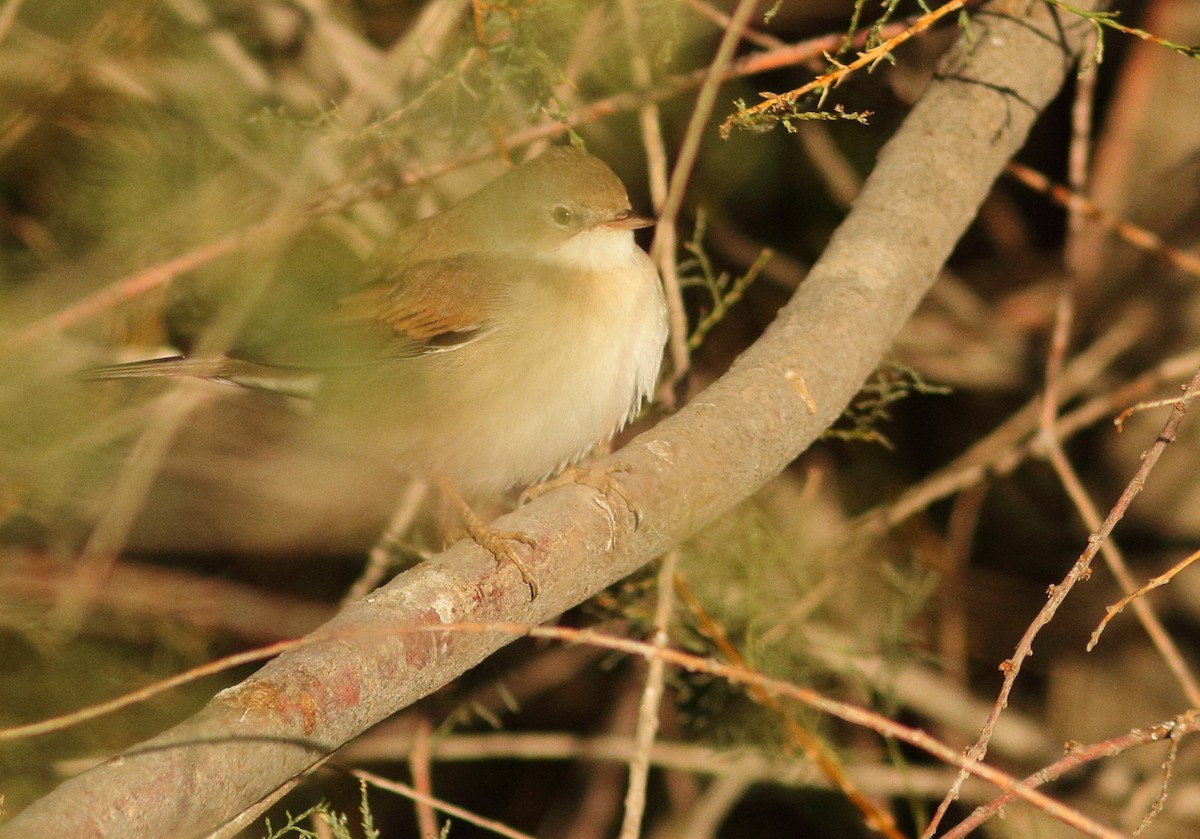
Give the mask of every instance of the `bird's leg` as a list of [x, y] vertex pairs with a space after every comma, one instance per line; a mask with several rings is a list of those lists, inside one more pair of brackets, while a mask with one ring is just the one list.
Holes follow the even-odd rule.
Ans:
[[536, 599], [539, 593], [539, 586], [526, 564], [516, 552], [512, 543], [517, 541], [536, 549], [536, 541], [525, 533], [518, 531], [503, 531], [490, 528], [469, 505], [453, 485], [444, 478], [439, 478], [439, 485], [444, 495], [456, 509], [468, 534], [472, 540], [489, 552], [501, 563], [507, 561], [513, 564], [530, 590], [532, 599]]

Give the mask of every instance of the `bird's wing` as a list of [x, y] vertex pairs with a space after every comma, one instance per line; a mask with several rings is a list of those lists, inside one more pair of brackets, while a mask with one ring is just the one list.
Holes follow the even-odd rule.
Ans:
[[391, 357], [409, 357], [457, 349], [477, 339], [488, 332], [491, 326], [491, 316], [498, 301], [495, 266], [477, 254], [464, 254], [453, 257], [417, 263], [398, 272], [399, 276], [378, 281], [341, 299], [337, 318], [344, 324], [365, 324], [371, 329], [384, 331], [383, 343]]
[[179, 356], [92, 369], [81, 374], [88, 379], [175, 377], [206, 379], [292, 395], [311, 396], [324, 374], [370, 367], [381, 362], [415, 358], [459, 349], [489, 332], [497, 302], [501, 299], [494, 266], [476, 254], [466, 254], [393, 269], [390, 275], [340, 299], [334, 312], [326, 311], [311, 317], [299, 316], [292, 329], [261, 342], [241, 345], [230, 355], [208, 358]]

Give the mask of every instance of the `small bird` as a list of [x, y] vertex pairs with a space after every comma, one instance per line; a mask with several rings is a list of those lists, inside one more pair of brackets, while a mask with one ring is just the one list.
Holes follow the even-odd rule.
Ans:
[[400, 231], [379, 253], [366, 283], [323, 312], [294, 325], [294, 339], [245, 348], [219, 358], [177, 356], [91, 370], [88, 378], [191, 377], [289, 393], [312, 392], [316, 422], [332, 435], [385, 456], [404, 474], [442, 480], [469, 495], [491, 493], [551, 477], [621, 430], [654, 391], [667, 335], [666, 304], [656, 268], [631, 233], [654, 222], [632, 213], [627, 193], [617, 175], [598, 158], [571, 147], [556, 147], [506, 173], [452, 207]]

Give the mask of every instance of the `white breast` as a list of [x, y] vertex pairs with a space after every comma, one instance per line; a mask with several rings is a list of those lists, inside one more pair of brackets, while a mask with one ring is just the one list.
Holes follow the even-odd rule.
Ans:
[[[647, 255], [636, 246], [630, 231], [599, 228], [577, 234], [545, 262], [562, 276], [553, 286], [560, 296], [549, 300], [545, 291], [517, 300], [504, 333], [454, 355], [474, 369], [493, 371], [482, 376], [452, 377], [463, 386], [459, 427], [472, 430], [453, 439], [425, 440], [439, 455], [425, 468], [439, 471], [469, 491], [489, 491], [540, 480], [581, 457], [623, 427], [653, 393], [667, 335], [666, 307], [658, 275]], [[506, 364], [485, 363], [484, 353], [505, 359]]]

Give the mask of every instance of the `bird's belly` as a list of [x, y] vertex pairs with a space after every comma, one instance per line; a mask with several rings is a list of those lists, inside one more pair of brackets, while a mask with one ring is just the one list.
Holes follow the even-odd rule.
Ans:
[[[519, 341], [480, 342], [459, 357], [445, 359], [455, 365], [440, 382], [445, 421], [425, 426], [421, 431], [420, 453], [408, 460], [421, 460], [418, 471], [443, 475], [469, 493], [492, 492], [542, 479], [586, 455], [594, 446], [620, 430], [643, 399], [651, 394], [660, 364], [666, 328], [661, 292], [655, 277], [635, 294], [609, 301], [613, 310], [593, 319], [582, 329], [577, 321], [569, 333], [552, 325], [520, 333]], [[470, 353], [499, 355], [509, 362], [501, 367], [472, 358]], [[490, 371], [479, 375], [465, 370]]]
[[537, 366], [515, 369], [491, 384], [491, 391], [473, 389], [475, 397], [454, 400], [456, 417], [426, 431], [429, 436], [422, 447], [430, 461], [423, 469], [440, 473], [468, 491], [494, 491], [544, 478], [586, 454], [596, 443], [605, 440], [623, 426], [635, 402], [636, 382], [634, 371], [611, 353], [599, 351], [586, 358], [579, 352], [564, 352], [557, 358], [542, 358]]

